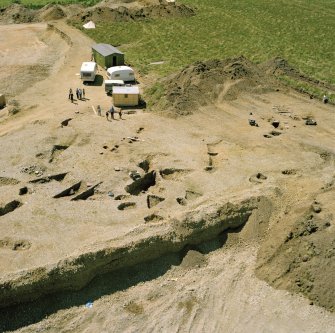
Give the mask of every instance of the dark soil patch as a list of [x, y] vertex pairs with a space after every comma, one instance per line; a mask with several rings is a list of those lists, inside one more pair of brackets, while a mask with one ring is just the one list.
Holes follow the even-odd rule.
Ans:
[[130, 197], [130, 195], [122, 194], [120, 195], [115, 196], [114, 200], [115, 199], [116, 200], [122, 200], [126, 199]]
[[160, 170], [160, 175], [161, 175], [163, 179], [167, 179], [167, 180], [176, 178], [176, 177], [188, 174], [191, 170], [185, 169], [169, 168], [164, 169]]
[[284, 175], [296, 175], [298, 171], [299, 170], [293, 169], [285, 169], [287, 170], [283, 170], [282, 173]]
[[139, 163], [138, 162], [138, 167], [139, 167], [147, 173], [149, 171], [150, 167], [150, 161], [146, 159], [147, 160], [144, 160]]
[[124, 202], [126, 203], [122, 203], [117, 207], [119, 210], [123, 210], [132, 209], [136, 207], [136, 203], [134, 202]]
[[54, 159], [65, 150], [70, 147], [66, 145], [54, 145], [51, 151], [51, 155], [49, 161], [49, 163], [53, 162]]
[[19, 189], [19, 195], [24, 195], [28, 193], [28, 188], [25, 186]]
[[269, 133], [273, 136], [278, 136], [282, 134], [282, 133], [278, 131], [274, 131], [274, 130]]
[[36, 180], [31, 180], [30, 183], [45, 183], [49, 182], [53, 180], [59, 181], [59, 182], [63, 180], [68, 173], [66, 172], [67, 173], [63, 173], [52, 175], [50, 175], [46, 177], [40, 178], [34, 179]]
[[177, 203], [183, 206], [186, 206], [187, 204], [187, 200], [186, 199], [182, 197], [178, 197], [177, 199], [176, 197], [176, 201], [179, 202]]
[[161, 202], [165, 200], [165, 198], [154, 195], [148, 195], [147, 198], [147, 206], [149, 209], [157, 205]]
[[73, 119], [71, 118], [70, 118], [63, 120], [61, 123], [61, 127], [65, 127], [68, 126], [69, 122]]
[[5, 206], [0, 206], [0, 216], [2, 216], [14, 211], [16, 209], [22, 206], [22, 204], [21, 202], [17, 200], [14, 200], [10, 202], [4, 205]]
[[124, 306], [125, 310], [132, 314], [137, 315], [143, 314], [144, 310], [143, 305], [141, 304], [139, 304], [133, 301], [131, 301]]
[[0, 186], [12, 185], [16, 185], [20, 183], [21, 182], [13, 178], [4, 177], [0, 177]]
[[84, 200], [85, 200], [94, 195], [96, 188], [103, 182], [101, 182], [97, 184], [93, 186], [92, 186], [86, 190], [79, 194], [73, 198], [72, 197], [71, 201]]
[[31, 243], [29, 241], [25, 240], [14, 240], [11, 238], [5, 237], [7, 238], [1, 239], [0, 240], [0, 249], [2, 248], [6, 248], [15, 251], [27, 250], [31, 247]]
[[149, 215], [145, 217], [144, 216], [144, 220], [146, 223], [153, 222], [158, 222], [163, 220], [164, 219], [163, 217], [156, 214], [153, 214]]
[[70, 196], [74, 195], [80, 188], [82, 183], [81, 181], [77, 183], [68, 188], [61, 192], [55, 195], [53, 198], [59, 198], [63, 197]]
[[202, 196], [202, 194], [194, 191], [188, 190], [186, 190], [185, 199], [188, 200], [194, 200]]
[[142, 192], [146, 192], [150, 187], [155, 185], [156, 183], [156, 173], [155, 171], [151, 171], [133, 182], [129, 185], [125, 187], [126, 192], [127, 192], [133, 195], [138, 195]]
[[255, 183], [261, 183], [265, 180], [267, 179], [267, 175], [266, 177], [265, 175], [261, 173], [256, 173], [258, 174], [252, 175], [249, 179], [249, 181]]

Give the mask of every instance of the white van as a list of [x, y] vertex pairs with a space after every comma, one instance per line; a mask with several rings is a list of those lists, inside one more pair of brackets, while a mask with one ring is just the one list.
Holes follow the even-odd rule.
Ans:
[[88, 81], [92, 82], [96, 79], [95, 78], [97, 71], [97, 66], [96, 62], [83, 62], [80, 71], [80, 77], [82, 81]]
[[124, 81], [122, 80], [105, 80], [104, 82], [105, 90], [105, 91], [108, 95], [108, 93], [112, 93], [114, 85], [115, 86], [124, 86]]
[[107, 69], [107, 75], [108, 79], [113, 80], [123, 80], [124, 82], [135, 81], [135, 77], [133, 69], [127, 66], [115, 66]]

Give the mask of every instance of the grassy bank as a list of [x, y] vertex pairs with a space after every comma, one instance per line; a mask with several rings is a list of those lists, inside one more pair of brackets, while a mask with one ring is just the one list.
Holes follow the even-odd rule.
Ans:
[[[189, 18], [178, 18], [155, 20], [140, 22], [115, 22], [107, 24], [97, 22], [97, 30], [86, 31], [92, 38], [99, 42], [104, 42], [119, 46], [126, 53], [127, 61], [145, 73], [151, 71], [157, 72], [161, 75], [166, 75], [194, 61], [215, 58], [224, 58], [242, 54], [258, 63], [276, 56], [286, 58], [291, 63], [307, 74], [319, 79], [334, 83], [335, 61], [334, 63], [335, 47], [333, 31], [335, 24], [335, 3], [330, 0], [297, 0], [293, 2], [289, 0], [280, 0], [276, 1], [260, 0], [255, 1], [241, 0], [237, 2], [228, 0], [182, 0], [183, 3], [197, 8], [197, 15]], [[164, 61], [163, 65], [148, 65], [156, 61]]]
[[[261, 0], [254, 1], [248, 0], [233, 1], [229, 0], [179, 0], [196, 9], [197, 15], [183, 18], [173, 18], [135, 22], [115, 22], [105, 23], [95, 22], [98, 29], [85, 31], [90, 36], [98, 42], [105, 42], [117, 46], [126, 53], [126, 58], [128, 62], [144, 73], [155, 72], [161, 75], [166, 75], [177, 70], [194, 61], [215, 58], [223, 58], [237, 56], [242, 54], [254, 61], [261, 62], [277, 56], [287, 59], [292, 64], [306, 74], [317, 79], [335, 83], [335, 38], [333, 33], [335, 26], [335, 2], [331, 0], [279, 0], [275, 1]], [[47, 3], [74, 3], [93, 4], [98, 0], [14, 0], [28, 6], [41, 6]], [[12, 0], [0, 0], [0, 7], [9, 4]], [[159, 65], [150, 65], [150, 62], [165, 61]]]

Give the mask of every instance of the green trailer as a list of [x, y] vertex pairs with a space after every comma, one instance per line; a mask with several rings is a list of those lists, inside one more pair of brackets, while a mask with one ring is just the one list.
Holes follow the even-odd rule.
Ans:
[[104, 44], [100, 43], [101, 44], [96, 44], [92, 45], [92, 59], [102, 67], [106, 69], [115, 66], [120, 66], [124, 65], [124, 54], [114, 46], [108, 44]]

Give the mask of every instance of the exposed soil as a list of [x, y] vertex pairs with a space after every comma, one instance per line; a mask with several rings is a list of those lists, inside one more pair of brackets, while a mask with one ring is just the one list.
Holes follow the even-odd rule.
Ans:
[[14, 3], [7, 7], [0, 9], [0, 23], [10, 24], [15, 23], [47, 22], [54, 20], [59, 20], [65, 18], [74, 22], [87, 22], [91, 20], [97, 22], [128, 21], [175, 17], [186, 17], [195, 15], [195, 11], [191, 8], [183, 4], [170, 3], [154, 1], [148, 1], [147, 3], [135, 2], [130, 3], [122, 2], [112, 4], [102, 3], [95, 6], [86, 8], [79, 5], [67, 5], [69, 6], [49, 4], [40, 9], [30, 9], [22, 5]]
[[[0, 189], [1, 214], [0, 265], [0, 331], [33, 332], [227, 332], [333, 332], [335, 326], [334, 305], [334, 198], [335, 188], [334, 107], [278, 85], [270, 65], [258, 66], [242, 57], [194, 64], [164, 81], [169, 108], [161, 110], [162, 114], [189, 115], [185, 117], [165, 117], [149, 110], [135, 109], [125, 112], [122, 119], [108, 121], [93, 112], [92, 106], [100, 105], [103, 111], [110, 109], [112, 100], [99, 84], [83, 85], [77, 75], [82, 61], [89, 59], [91, 40], [60, 20], [52, 25], [42, 23], [0, 26], [1, 73], [0, 88], [15, 102], [0, 111]], [[85, 87], [86, 100], [68, 101], [68, 90]], [[42, 76], [26, 68], [46, 65]], [[13, 64], [20, 73], [20, 82], [15, 86], [13, 75]], [[307, 118], [315, 119], [318, 126], [305, 126]], [[25, 52], [18, 54], [17, 45], [23, 46]], [[254, 119], [259, 126], [250, 126], [249, 119]], [[20, 189], [25, 187], [27, 191], [19, 197]], [[280, 123], [274, 130], [273, 121]], [[137, 141], [126, 139], [137, 136]]]
[[210, 60], [203, 62], [197, 62], [186, 67], [179, 73], [161, 81], [164, 91], [164, 95], [157, 101], [153, 101], [153, 109], [163, 114], [173, 116], [188, 115], [203, 106], [228, 100], [235, 100], [242, 92], [255, 93], [255, 94], [285, 89], [276, 78], [283, 74], [301, 81], [307, 81], [312, 85], [330, 90], [335, 92], [335, 86], [326, 83], [311, 79], [301, 73], [289, 65], [286, 60], [277, 58], [271, 61], [258, 65], [250, 61], [241, 55], [240, 57], [236, 58], [221, 60]]
[[165, 93], [163, 97], [165, 104], [160, 100], [160, 107], [164, 108], [164, 114], [168, 112], [173, 115], [188, 115], [202, 106], [225, 100], [232, 100], [236, 98], [241, 91], [255, 92], [259, 92], [263, 90], [272, 90], [279, 84], [272, 79], [270, 75], [266, 75], [258, 66], [242, 56], [238, 58], [223, 60], [211, 60], [204, 62], [198, 62], [188, 66], [179, 73], [164, 81], [163, 82]]
[[284, 75], [295, 79], [299, 82], [305, 82], [315, 87], [322, 89], [326, 91], [330, 90], [331, 91], [335, 91], [335, 86], [326, 82], [322, 82], [322, 81], [311, 78], [297, 70], [297, 69], [290, 65], [287, 60], [277, 57], [261, 65], [262, 69], [268, 74], [273, 74], [271, 75], [279, 76]]
[[334, 192], [320, 193], [317, 197], [317, 201], [311, 202], [309, 208], [307, 202], [299, 208], [292, 208], [293, 212], [289, 211], [285, 218], [288, 222], [289, 228], [284, 229], [280, 227], [280, 221], [272, 230], [279, 236], [274, 239], [269, 237], [267, 241], [263, 244], [259, 253], [259, 265], [257, 269], [258, 276], [265, 280], [275, 287], [287, 289], [297, 292], [301, 292], [315, 303], [324, 307], [331, 311], [335, 311], [335, 304], [332, 289], [333, 291], [334, 285], [332, 276], [335, 270], [335, 265], [334, 261], [335, 251], [334, 201]]
[[151, 5], [140, 8], [129, 8], [122, 6], [116, 8], [104, 7], [100, 6], [91, 8], [86, 10], [81, 13], [71, 17], [71, 20], [75, 21], [86, 22], [91, 20], [95, 22], [128, 21], [133, 21], [151, 19], [174, 17], [186, 17], [195, 15], [194, 10], [187, 6], [182, 4], [178, 5], [174, 3], [170, 4], [165, 4]]

